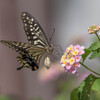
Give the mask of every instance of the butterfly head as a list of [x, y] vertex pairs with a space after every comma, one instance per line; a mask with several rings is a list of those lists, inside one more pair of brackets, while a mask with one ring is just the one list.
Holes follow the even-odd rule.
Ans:
[[47, 54], [51, 54], [53, 51], [53, 45], [51, 43], [50, 45], [46, 47], [46, 50]]

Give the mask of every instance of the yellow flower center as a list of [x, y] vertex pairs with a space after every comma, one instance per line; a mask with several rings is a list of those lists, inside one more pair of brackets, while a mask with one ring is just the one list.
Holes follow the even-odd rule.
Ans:
[[70, 64], [73, 64], [75, 61], [75, 59], [73, 58], [70, 59]]
[[73, 46], [71, 45], [69, 48], [69, 50], [73, 50]]
[[78, 54], [78, 50], [75, 50], [73, 53], [73, 55], [77, 55]]
[[64, 65], [66, 65], [67, 61], [65, 60], [63, 61]]

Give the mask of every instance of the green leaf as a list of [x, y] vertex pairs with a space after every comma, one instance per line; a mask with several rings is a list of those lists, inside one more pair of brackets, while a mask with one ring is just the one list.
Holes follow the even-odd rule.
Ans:
[[99, 93], [95, 91], [91, 91], [91, 96], [90, 100], [100, 100], [100, 93]]
[[91, 50], [89, 49], [83, 49], [85, 50], [85, 54], [82, 55], [83, 60], [82, 62], [82, 64], [91, 52]]
[[[99, 79], [97, 77], [91, 74], [81, 83], [81, 84], [75, 91], [74, 89], [71, 95], [71, 100], [86, 100], [90, 100], [90, 94], [91, 88], [96, 79]], [[72, 96], [73, 96], [73, 97], [72, 98]], [[77, 99], [75, 99], [75, 98], [76, 98]]]
[[79, 88], [76, 88], [72, 91], [71, 96], [71, 100], [79, 100], [78, 93]]
[[92, 86], [94, 82], [94, 81], [98, 78], [93, 75], [91, 73], [81, 84], [79, 88], [79, 96], [80, 100], [90, 100], [90, 91]]
[[99, 57], [100, 57], [100, 48], [96, 49], [98, 50], [93, 51], [90, 57], [89, 58], [89, 59], [93, 59]]
[[92, 91], [91, 92], [91, 100], [100, 100], [100, 79], [97, 79], [92, 86], [92, 90], [91, 88]]
[[97, 91], [100, 95], [100, 79], [99, 79], [95, 81], [92, 87], [92, 90], [95, 91]]
[[95, 50], [99, 48], [100, 48], [100, 42], [95, 42], [88, 48], [91, 50]]

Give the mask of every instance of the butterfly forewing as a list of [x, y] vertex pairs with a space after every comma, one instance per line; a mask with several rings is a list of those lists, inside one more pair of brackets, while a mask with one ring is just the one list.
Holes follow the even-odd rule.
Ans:
[[20, 52], [24, 50], [25, 49], [31, 48], [31, 44], [27, 43], [20, 42], [10, 41], [0, 40], [0, 42], [4, 44], [10, 48], [11, 48], [17, 52]]
[[22, 14], [22, 18], [24, 26], [24, 29], [27, 36], [28, 41], [32, 44], [36, 46], [43, 47], [49, 45], [48, 39], [47, 38], [43, 30], [40, 25], [37, 21], [33, 16], [26, 12], [23, 12]]

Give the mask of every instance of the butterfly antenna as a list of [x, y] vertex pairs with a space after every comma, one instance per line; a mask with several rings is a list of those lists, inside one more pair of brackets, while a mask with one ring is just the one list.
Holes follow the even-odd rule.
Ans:
[[52, 38], [55, 32], [55, 28], [53, 28], [53, 32], [50, 38], [49, 39], [50, 44], [52, 39]]

